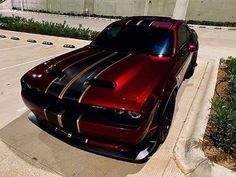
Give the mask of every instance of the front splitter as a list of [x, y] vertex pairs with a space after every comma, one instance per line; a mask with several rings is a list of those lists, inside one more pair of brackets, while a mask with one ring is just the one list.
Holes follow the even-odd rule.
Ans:
[[87, 144], [88, 139], [85, 137], [80, 136], [69, 133], [63, 130], [62, 129], [51, 124], [45, 124], [37, 119], [37, 118], [31, 111], [28, 116], [29, 120], [42, 129], [51, 135], [59, 139], [64, 142], [80, 149], [100, 155], [124, 161], [135, 163], [144, 163], [149, 160], [151, 156], [155, 153], [158, 148], [160, 144], [159, 143], [155, 141], [155, 137], [144, 142], [143, 143], [131, 148], [127, 151], [114, 151], [106, 149], [95, 147]]

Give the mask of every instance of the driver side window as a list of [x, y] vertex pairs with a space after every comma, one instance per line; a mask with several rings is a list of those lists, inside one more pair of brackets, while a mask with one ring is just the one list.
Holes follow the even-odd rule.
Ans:
[[182, 47], [186, 42], [187, 41], [188, 41], [190, 37], [190, 33], [186, 26], [185, 25], [181, 25], [178, 29], [178, 47], [177, 45], [178, 49], [182, 48]]

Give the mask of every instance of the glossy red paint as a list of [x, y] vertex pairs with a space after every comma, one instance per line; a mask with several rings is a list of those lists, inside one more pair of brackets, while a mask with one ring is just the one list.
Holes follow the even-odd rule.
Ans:
[[122, 109], [126, 109], [131, 111], [140, 112], [142, 111], [142, 106], [150, 94], [157, 86], [162, 87], [164, 80], [163, 75], [167, 75], [169, 71], [171, 66], [171, 62], [170, 58], [163, 60], [162, 57], [153, 57], [142, 55], [134, 55], [134, 54], [114, 65], [106, 70], [96, 78], [104, 80], [112, 81], [116, 83], [116, 87], [113, 89], [102, 88], [92, 87], [86, 92], [81, 102], [85, 104], [94, 105], [98, 105], [106, 107]]
[[105, 136], [107, 140], [112, 141], [119, 143], [134, 145], [140, 143], [144, 138], [147, 133], [146, 131], [145, 131], [148, 125], [147, 124], [147, 123], [142, 124], [141, 126], [135, 129], [126, 128], [122, 128], [106, 125], [99, 123], [95, 121], [90, 121], [85, 119], [81, 119], [80, 124], [80, 131], [89, 136], [100, 138], [104, 139]]

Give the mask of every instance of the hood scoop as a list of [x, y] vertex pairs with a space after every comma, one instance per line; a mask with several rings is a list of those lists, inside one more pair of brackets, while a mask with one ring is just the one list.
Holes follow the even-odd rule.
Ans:
[[113, 88], [117, 85], [115, 83], [111, 81], [103, 80], [93, 78], [89, 78], [91, 79], [86, 80], [84, 84], [87, 85], [100, 87], [107, 88]]
[[51, 75], [56, 77], [61, 78], [64, 76], [64, 72], [61, 71], [54, 65], [50, 66], [46, 71], [46, 73], [47, 73]]

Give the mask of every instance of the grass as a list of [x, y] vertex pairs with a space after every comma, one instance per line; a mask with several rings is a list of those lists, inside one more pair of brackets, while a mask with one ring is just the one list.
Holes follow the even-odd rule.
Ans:
[[48, 22], [42, 21], [42, 23], [35, 21], [32, 19], [28, 19], [20, 17], [15, 16], [11, 17], [4, 17], [0, 15], [0, 29], [10, 30], [15, 31], [25, 32], [41, 34], [57, 36], [64, 37], [74, 38], [86, 40], [89, 40], [98, 34], [98, 32], [97, 31], [93, 31], [88, 28], [83, 28], [81, 24], [78, 28], [73, 27], [69, 27], [66, 23], [66, 21], [65, 20], [63, 24], [59, 23]]

